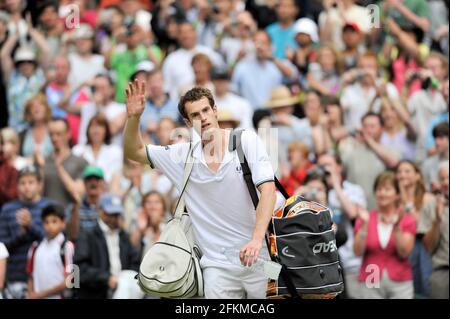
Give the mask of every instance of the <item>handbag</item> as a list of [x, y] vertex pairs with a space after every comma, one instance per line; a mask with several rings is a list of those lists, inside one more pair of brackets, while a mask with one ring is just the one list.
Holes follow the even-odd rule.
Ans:
[[192, 142], [189, 149], [184, 171], [184, 175], [181, 193], [178, 200], [175, 211], [174, 218], [170, 220], [162, 232], [159, 239], [148, 251], [145, 255], [140, 265], [139, 272], [137, 276], [138, 284], [143, 292], [151, 296], [169, 298], [179, 298], [202, 297], [204, 293], [203, 277], [199, 261], [201, 257], [201, 252], [199, 248], [196, 244], [189, 215], [185, 210], [184, 195], [185, 191], [193, 166], [193, 151], [199, 144], [192, 145]]

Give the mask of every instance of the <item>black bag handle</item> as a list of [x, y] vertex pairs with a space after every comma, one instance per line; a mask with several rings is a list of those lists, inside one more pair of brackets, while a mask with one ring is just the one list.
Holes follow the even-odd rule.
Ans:
[[[253, 183], [251, 171], [246, 158], [242, 147], [241, 138], [243, 129], [236, 129], [231, 132], [230, 136], [229, 151], [231, 152], [235, 150], [237, 151], [238, 157], [242, 168], [243, 176], [250, 194], [253, 203], [256, 210], [259, 200], [255, 186]], [[270, 243], [266, 235], [265, 238], [266, 244], [269, 251], [269, 255], [272, 261], [279, 263], [282, 267], [280, 274], [292, 298], [300, 298], [296, 289], [289, 274], [286, 266], [282, 264], [278, 256], [272, 256], [270, 249]], [[275, 185], [285, 198], [289, 198], [288, 194], [277, 178], [278, 177], [274, 176]], [[272, 229], [272, 222], [270, 222], [269, 229]]]

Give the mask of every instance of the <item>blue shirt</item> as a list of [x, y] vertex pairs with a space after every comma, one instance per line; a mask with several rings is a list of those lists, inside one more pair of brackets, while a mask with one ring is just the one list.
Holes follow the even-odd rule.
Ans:
[[[84, 198], [79, 208], [79, 228], [80, 232], [83, 231], [90, 231], [96, 227], [99, 216], [97, 212], [97, 208], [95, 204], [89, 204], [86, 198]], [[69, 204], [66, 209], [66, 220], [70, 223], [72, 215], [73, 204]]]
[[[284, 79], [282, 73], [272, 61], [259, 62], [255, 57], [249, 57], [242, 60], [237, 64], [232, 77], [232, 84], [237, 93], [249, 101], [253, 108], [256, 109], [265, 108], [265, 105], [271, 97], [271, 91], [276, 87], [282, 84]], [[295, 68], [291, 65], [295, 74]], [[289, 61], [285, 60], [285, 63], [290, 63]]]
[[[10, 255], [7, 261], [6, 281], [17, 281], [26, 282], [28, 277], [26, 271], [27, 254], [31, 244], [35, 241], [40, 241], [44, 235], [44, 231], [41, 220], [41, 213], [44, 207], [53, 202], [47, 198], [41, 198], [38, 202], [32, 203], [26, 203], [20, 200], [16, 200], [6, 203], [2, 208], [0, 212], [0, 242], [4, 243]], [[16, 220], [16, 211], [24, 207], [30, 211], [32, 218], [32, 223], [27, 233], [23, 234], [20, 233], [20, 227]]]
[[439, 123], [444, 122], [450, 123], [449, 122], [449, 114], [448, 112], [444, 112], [434, 117], [430, 122], [430, 124], [427, 132], [426, 141], [426, 149], [429, 150], [434, 147], [435, 144], [432, 132], [433, 132], [434, 127], [436, 127]]
[[146, 130], [146, 127], [149, 121], [153, 122], [157, 124], [162, 118], [167, 117], [172, 119], [177, 122], [179, 118], [179, 113], [177, 104], [166, 94], [166, 99], [162, 105], [156, 105], [151, 99], [147, 99], [145, 108], [143, 113], [141, 116], [141, 123], [140, 121], [141, 130], [144, 131]]
[[294, 49], [299, 48], [295, 40], [294, 24], [287, 28], [282, 28], [279, 23], [273, 23], [266, 28], [266, 30], [270, 36], [272, 41], [273, 47], [273, 51], [275, 58], [282, 59], [286, 58], [285, 53], [286, 49], [289, 48]]

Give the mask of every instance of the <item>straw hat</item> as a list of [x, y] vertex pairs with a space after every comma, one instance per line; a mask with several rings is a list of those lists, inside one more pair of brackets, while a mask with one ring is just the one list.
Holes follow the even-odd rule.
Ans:
[[300, 99], [299, 96], [293, 96], [287, 86], [279, 86], [272, 90], [270, 99], [266, 104], [267, 107], [271, 108], [275, 108], [289, 106], [293, 105], [299, 102]]
[[240, 120], [237, 119], [229, 109], [224, 108], [218, 110], [218, 122], [232, 122], [236, 127], [240, 124]]

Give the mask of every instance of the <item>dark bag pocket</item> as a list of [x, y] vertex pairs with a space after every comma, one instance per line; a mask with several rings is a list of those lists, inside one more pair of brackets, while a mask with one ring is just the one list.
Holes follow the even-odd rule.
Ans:
[[[306, 268], [298, 267], [288, 267], [288, 272], [299, 294], [319, 294], [338, 293], [342, 291], [344, 287], [342, 275], [342, 271], [338, 262], [334, 262], [329, 264], [321, 264]], [[289, 293], [281, 277], [278, 282], [279, 290], [279, 294]]]
[[288, 267], [304, 267], [322, 264], [328, 264], [339, 260], [335, 239], [334, 230], [330, 230], [323, 233], [313, 234], [315, 233], [300, 232], [276, 237], [276, 243], [278, 255], [282, 264]]

